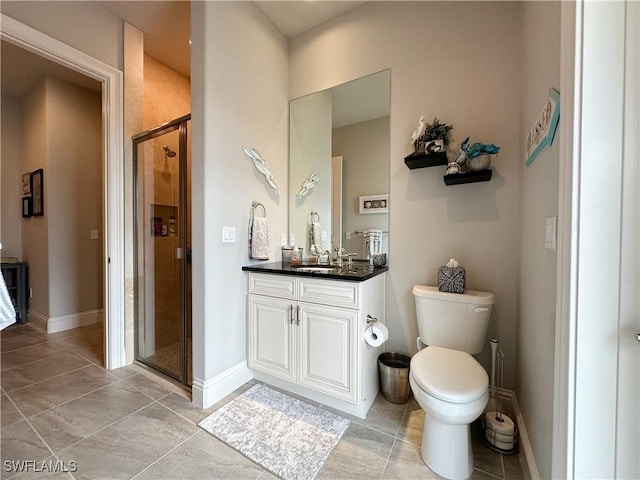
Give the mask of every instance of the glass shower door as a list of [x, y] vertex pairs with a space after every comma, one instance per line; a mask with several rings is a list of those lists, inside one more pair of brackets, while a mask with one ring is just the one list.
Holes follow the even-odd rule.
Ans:
[[189, 231], [190, 227], [188, 192], [189, 149], [187, 143], [187, 119], [178, 119], [175, 124], [167, 124], [134, 137], [136, 268], [136, 360], [186, 385], [191, 385], [190, 356], [191, 308]]

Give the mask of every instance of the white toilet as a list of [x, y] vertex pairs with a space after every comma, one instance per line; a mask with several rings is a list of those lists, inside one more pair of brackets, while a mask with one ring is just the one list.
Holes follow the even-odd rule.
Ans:
[[423, 348], [411, 359], [409, 379], [414, 398], [425, 413], [422, 443], [422, 458], [426, 465], [435, 473], [445, 478], [454, 480], [470, 478], [473, 470], [473, 456], [471, 447], [470, 424], [481, 415], [488, 401], [488, 376], [485, 370], [471, 355], [480, 353], [483, 349], [494, 299], [493, 293], [467, 290], [462, 294], [440, 292], [436, 286], [413, 286], [413, 293], [415, 297], [419, 335], [417, 348]]

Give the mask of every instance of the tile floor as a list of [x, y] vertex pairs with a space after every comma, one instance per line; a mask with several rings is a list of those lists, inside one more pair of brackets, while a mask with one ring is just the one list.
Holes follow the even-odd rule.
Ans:
[[[252, 381], [205, 411], [194, 407], [183, 391], [134, 365], [108, 372], [102, 366], [102, 327], [93, 325], [47, 336], [27, 324], [9, 327], [0, 334], [1, 432], [1, 479], [61, 478], [90, 479], [274, 479], [271, 474], [197, 427], [200, 420], [251, 386]], [[405, 405], [393, 405], [379, 396], [365, 420], [352, 418], [352, 423], [318, 475], [318, 479], [417, 479], [438, 478], [420, 461], [420, 447], [423, 413], [413, 400]], [[522, 479], [519, 455], [499, 455], [482, 445], [478, 430], [474, 428], [475, 479]], [[76, 471], [59, 474], [60, 467]], [[17, 460], [38, 462], [17, 464]], [[20, 464], [23, 472], [15, 472]]]

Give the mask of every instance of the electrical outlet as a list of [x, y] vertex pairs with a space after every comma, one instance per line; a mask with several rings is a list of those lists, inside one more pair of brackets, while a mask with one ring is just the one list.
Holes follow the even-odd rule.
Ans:
[[92, 229], [90, 232], [90, 239], [95, 240], [96, 240], [99, 238], [98, 231], [97, 229]]
[[321, 236], [322, 241], [324, 242], [328, 241], [328, 232], [326, 231], [322, 231]]

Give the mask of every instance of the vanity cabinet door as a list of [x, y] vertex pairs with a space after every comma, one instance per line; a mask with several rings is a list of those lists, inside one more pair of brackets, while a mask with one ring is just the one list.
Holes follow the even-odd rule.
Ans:
[[357, 311], [311, 304], [299, 302], [298, 318], [300, 322], [298, 329], [300, 352], [299, 374], [298, 383], [309, 388], [352, 402], [357, 403], [357, 344], [356, 338], [359, 315]]
[[295, 343], [295, 332], [296, 325], [294, 320], [295, 308], [295, 302], [285, 299], [281, 299], [258, 295], [249, 295], [248, 350], [248, 366], [252, 368], [292, 382], [296, 380], [295, 357], [296, 350]]

